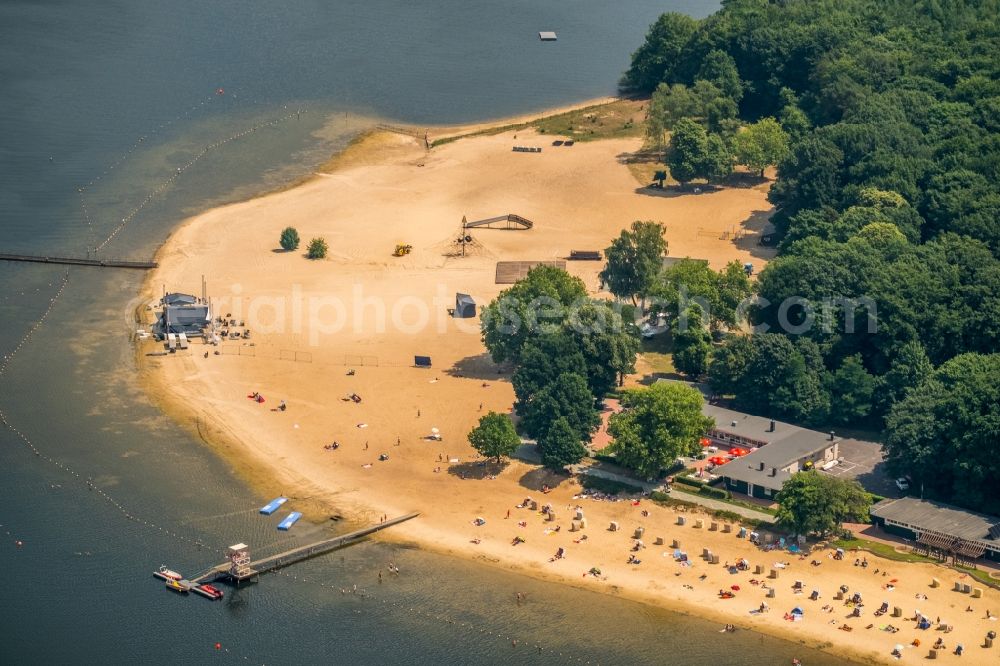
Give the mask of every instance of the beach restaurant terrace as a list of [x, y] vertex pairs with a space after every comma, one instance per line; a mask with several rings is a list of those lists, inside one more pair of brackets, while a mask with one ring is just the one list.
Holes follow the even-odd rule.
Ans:
[[812, 465], [818, 465], [835, 460], [839, 454], [839, 438], [830, 433], [826, 434], [794, 425], [743, 413], [706, 403], [702, 410], [704, 414], [715, 419], [716, 426], [707, 433], [709, 439], [718, 444], [756, 449], [717, 468], [713, 472], [722, 477], [728, 490], [763, 499], [773, 499], [784, 483], [791, 475]]

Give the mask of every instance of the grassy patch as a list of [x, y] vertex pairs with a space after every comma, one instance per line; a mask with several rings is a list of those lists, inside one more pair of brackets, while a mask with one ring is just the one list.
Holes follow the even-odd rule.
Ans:
[[618, 494], [622, 493], [631, 494], [644, 491], [642, 487], [614, 480], [584, 474], [579, 477], [581, 485], [585, 488], [590, 489], [609, 494]]
[[644, 124], [647, 100], [619, 100], [611, 103], [582, 108], [536, 120], [531, 125], [541, 133], [568, 137], [578, 141], [586, 141], [603, 139], [644, 137]]
[[644, 352], [641, 355], [648, 367], [648, 372], [659, 374], [666, 374], [671, 375], [678, 373], [673, 363], [672, 354], [661, 353], [657, 352]]
[[1000, 580], [995, 579], [990, 577], [989, 572], [960, 565], [956, 565], [952, 568], [967, 574], [978, 581], [984, 584], [994, 588], [1000, 589]]
[[858, 548], [862, 550], [867, 551], [889, 560], [905, 562], [913, 562], [938, 563], [938, 560], [915, 553], [897, 551], [892, 545], [863, 539], [852, 538], [850, 539], [842, 539], [831, 542], [832, 547], [848, 550]]
[[734, 512], [723, 510], [710, 510], [696, 503], [687, 501], [677, 496], [677, 493], [669, 494], [657, 491], [649, 494], [649, 499], [659, 505], [666, 507], [683, 507], [687, 509], [692, 509], [696, 508], [706, 512], [710, 516], [723, 521], [732, 523], [754, 529], [761, 527], [773, 528], [773, 526], [762, 521], [746, 518]]
[[648, 100], [623, 99], [603, 104], [594, 105], [521, 123], [515, 123], [487, 128], [465, 134], [450, 136], [432, 141], [430, 146], [435, 147], [466, 137], [492, 135], [528, 128], [533, 128], [542, 134], [568, 137], [580, 142], [603, 139], [640, 137], [644, 136], [644, 121]]
[[672, 357], [674, 345], [672, 335], [669, 331], [650, 338], [643, 338], [640, 343], [640, 358], [648, 367], [648, 371], [654, 373], [673, 374], [677, 373]]
[[675, 484], [672, 489], [675, 492], [687, 493], [691, 495], [698, 495], [708, 497], [713, 500], [752, 510], [773, 516], [776, 515], [776, 510], [768, 507], [762, 506], [732, 498], [726, 499], [712, 495], [711, 496], [693, 488], [689, 489]]
[[669, 507], [677, 507], [679, 506], [687, 508], [701, 507], [696, 503], [677, 498], [674, 494], [669, 494], [657, 491], [650, 493], [649, 498], [654, 502], [662, 506]]

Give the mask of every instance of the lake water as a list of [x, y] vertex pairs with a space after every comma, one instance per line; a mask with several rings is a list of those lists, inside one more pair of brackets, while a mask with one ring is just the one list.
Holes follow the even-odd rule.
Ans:
[[[255, 513], [263, 501], [199, 441], [158, 412], [138, 388], [129, 337], [131, 310], [142, 276], [136, 273], [0, 263], [0, 352], [11, 357], [0, 379], [0, 407], [13, 429], [0, 429], [0, 664], [179, 663], [549, 663], [777, 664], [797, 655], [811, 665], [840, 662], [748, 631], [722, 637], [711, 623], [403, 547], [368, 542], [294, 567], [227, 594], [222, 603], [167, 594], [149, 573], [162, 562], [189, 573], [217, 562], [220, 548], [245, 539], [261, 554], [316, 536], [322, 528], [301, 524], [283, 537]], [[712, 3], [676, 0], [613, 3], [594, 0], [412, 3], [393, 0], [276, 3], [257, 0], [72, 2], [0, 2], [0, 252], [82, 254], [99, 249], [105, 257], [148, 257], [182, 218], [215, 204], [245, 197], [304, 175], [376, 118], [421, 124], [477, 121], [612, 94], [629, 56], [659, 12], [672, 9], [702, 16], [716, 8]], [[375, 572], [392, 559], [404, 573], [378, 585]], [[557, 43], [540, 43], [537, 31], [557, 30]], [[514, 591], [527, 593], [526, 605], [513, 604]], [[367, 594], [341, 594], [356, 585]]]

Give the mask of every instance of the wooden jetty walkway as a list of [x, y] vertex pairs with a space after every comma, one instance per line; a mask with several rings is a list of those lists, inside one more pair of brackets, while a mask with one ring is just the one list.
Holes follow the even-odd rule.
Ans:
[[226, 577], [237, 583], [265, 572], [275, 570], [323, 554], [352, 543], [374, 533], [410, 520], [417, 517], [419, 513], [415, 512], [387, 520], [378, 524], [352, 532], [288, 550], [274, 555], [249, 562], [250, 573], [239, 578], [232, 573], [232, 562], [227, 562], [213, 567], [205, 573], [189, 580], [195, 585], [211, 581], [221, 577]]
[[111, 259], [100, 259], [65, 257], [55, 257], [35, 255], [27, 255], [0, 253], [0, 260], [22, 262], [73, 265], [116, 268], [139, 269], [153, 269], [158, 267], [158, 263], [153, 261], [131, 261]]

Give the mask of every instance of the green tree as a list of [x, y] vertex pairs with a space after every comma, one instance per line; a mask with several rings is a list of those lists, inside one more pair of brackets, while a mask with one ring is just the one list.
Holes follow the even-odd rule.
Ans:
[[691, 91], [699, 102], [700, 109], [697, 115], [701, 120], [709, 132], [718, 132], [729, 126], [730, 122], [738, 116], [738, 110], [736, 102], [711, 82], [703, 80], [697, 80]]
[[908, 474], [929, 495], [979, 511], [993, 511], [1000, 503], [1000, 421], [1000, 355], [967, 353], [955, 357], [942, 365], [917, 387], [910, 389], [892, 409], [886, 422], [885, 458], [890, 471], [896, 474]]
[[734, 328], [740, 325], [744, 316], [740, 307], [751, 294], [751, 283], [739, 261], [730, 262], [722, 271], [715, 272], [704, 261], [684, 258], [664, 269], [657, 278], [651, 293], [659, 308], [679, 315], [687, 306], [689, 302], [697, 303], [709, 317], [712, 329]]
[[661, 223], [650, 221], [634, 221], [630, 230], [623, 230], [620, 234], [605, 251], [606, 265], [599, 275], [600, 279], [617, 298], [630, 298], [635, 305], [639, 296], [645, 297], [653, 285], [655, 279], [662, 266], [663, 257], [667, 249], [667, 243], [664, 237], [665, 229]]
[[520, 440], [510, 418], [506, 415], [491, 411], [481, 417], [477, 426], [472, 429], [468, 435], [469, 442], [483, 457], [492, 458], [499, 464], [503, 458], [510, 457], [517, 449], [520, 444]]
[[711, 337], [705, 325], [707, 318], [698, 304], [691, 304], [682, 315], [673, 321], [673, 340], [674, 344], [673, 363], [677, 370], [693, 379], [698, 379], [707, 371], [709, 358], [711, 351]]
[[555, 378], [567, 373], [587, 377], [587, 364], [576, 340], [561, 328], [541, 333], [528, 339], [522, 348], [516, 368], [512, 376], [512, 383], [517, 400], [516, 408], [520, 414], [537, 394], [551, 384]]
[[682, 84], [660, 84], [653, 93], [651, 97], [647, 114], [647, 135], [656, 146], [662, 146], [665, 142], [665, 135], [680, 119], [703, 115], [702, 101], [686, 86]]
[[307, 249], [307, 257], [310, 259], [322, 259], [326, 257], [328, 252], [328, 245], [326, 240], [322, 237], [312, 238]]
[[843, 182], [841, 173], [845, 154], [834, 142], [826, 138], [811, 134], [799, 141], [792, 149], [788, 157], [779, 163], [778, 177], [768, 194], [769, 201], [781, 207], [784, 215], [793, 215], [802, 209], [817, 209], [838, 204], [842, 197]]
[[541, 439], [556, 420], [563, 418], [575, 432], [578, 441], [590, 441], [592, 434], [600, 423], [600, 416], [595, 404], [594, 396], [590, 392], [585, 376], [572, 373], [565, 373], [552, 378], [551, 382], [539, 390], [525, 403], [518, 403], [516, 409], [521, 418], [521, 427], [527, 435], [536, 439]]
[[757, 122], [749, 125], [735, 135], [733, 139], [733, 145], [737, 163], [741, 164], [758, 173], [763, 179], [765, 170], [768, 166], [775, 165], [782, 161], [787, 156], [789, 149], [789, 136], [775, 118], [765, 118]]
[[797, 140], [806, 134], [811, 128], [811, 123], [808, 117], [798, 104], [798, 99], [792, 90], [788, 88], [782, 88], [781, 95], [782, 104], [779, 119], [783, 129], [789, 134], [790, 138]]
[[716, 327], [734, 329], [745, 323], [745, 307], [752, 293], [752, 287], [749, 277], [740, 262], [735, 260], [728, 263], [724, 269], [718, 273], [716, 282], [717, 288], [717, 301], [713, 308], [711, 315]]
[[799, 535], [817, 534], [825, 537], [838, 528], [844, 522], [866, 522], [872, 498], [855, 480], [831, 476], [812, 470], [794, 474], [784, 482], [776, 498], [779, 505], [776, 517], [779, 524]]
[[887, 415], [894, 405], [900, 401], [913, 389], [918, 386], [931, 375], [934, 369], [922, 345], [916, 341], [910, 341], [901, 346], [899, 350], [894, 355], [894, 361], [889, 371], [877, 378], [875, 394], [876, 398], [875, 410], [882, 415]]
[[674, 79], [676, 66], [683, 50], [697, 29], [698, 22], [688, 15], [672, 12], [662, 14], [650, 28], [643, 45], [633, 54], [630, 67], [623, 78], [625, 86], [641, 91], [648, 92], [654, 90], [659, 83]]
[[830, 417], [834, 422], [846, 425], [855, 424], [869, 415], [872, 407], [872, 401], [875, 385], [875, 379], [864, 367], [860, 354], [855, 354], [845, 359], [837, 370], [829, 375], [828, 386], [831, 397]]
[[702, 414], [703, 397], [697, 390], [679, 383], [658, 383], [646, 388], [630, 389], [623, 392], [622, 401], [623, 412], [610, 416], [609, 433], [614, 439], [612, 447], [618, 462], [648, 479], [656, 477], [660, 471], [673, 465], [677, 457], [697, 454], [700, 449], [699, 440], [715, 424], [712, 419]]
[[695, 121], [685, 118], [676, 123], [672, 132], [665, 162], [669, 169], [672, 177], [679, 183], [684, 186], [692, 180], [701, 176], [708, 148], [708, 140], [706, 130]]
[[287, 251], [292, 251], [298, 248], [300, 243], [300, 238], [296, 229], [292, 227], [287, 227], [281, 232], [279, 242], [281, 247]]
[[593, 300], [576, 309], [564, 325], [564, 329], [574, 340], [585, 361], [588, 384], [593, 395], [599, 400], [615, 387], [616, 383], [620, 385], [625, 375], [635, 372], [635, 361], [640, 348], [639, 333], [633, 321], [625, 318], [617, 307], [606, 301]]
[[716, 352], [709, 370], [709, 380], [713, 390], [721, 394], [734, 394], [738, 406], [755, 413], [772, 415], [810, 424], [821, 424], [828, 418], [830, 407], [830, 396], [826, 386], [823, 358], [816, 343], [800, 335], [794, 340], [784, 335], [772, 333], [758, 333], [750, 336], [733, 336]]
[[732, 154], [722, 137], [716, 134], [709, 134], [704, 127], [690, 119], [686, 118], [677, 122], [671, 136], [665, 162], [674, 178], [683, 186], [695, 178], [703, 178], [710, 181], [723, 179], [732, 172]]
[[675, 343], [675, 349], [673, 353], [673, 364], [677, 370], [691, 379], [696, 380], [703, 376], [707, 371], [712, 350], [709, 334], [705, 332], [696, 337], [685, 337], [682, 342]]
[[700, 175], [710, 182], [715, 182], [723, 180], [732, 174], [733, 166], [733, 159], [731, 150], [724, 139], [719, 134], [708, 134], [706, 142], [706, 151], [702, 163]]
[[549, 266], [537, 266], [529, 271], [525, 278], [503, 292], [482, 311], [481, 318], [481, 330], [483, 342], [495, 362], [518, 361], [521, 350], [526, 340], [539, 332], [559, 329], [571, 311], [571, 306], [585, 300], [586, 289], [581, 279], [570, 275], [564, 270]]
[[587, 451], [576, 431], [566, 417], [559, 417], [554, 420], [546, 431], [538, 440], [538, 447], [543, 464], [550, 469], [557, 471], [563, 470], [566, 466], [577, 464], [587, 455]]
[[931, 234], [949, 230], [984, 241], [996, 252], [1000, 252], [1000, 225], [996, 224], [1000, 216], [1000, 194], [985, 176], [968, 170], [959, 169], [932, 177], [924, 197], [923, 208]]
[[657, 309], [678, 316], [686, 309], [691, 302], [697, 303], [714, 321], [718, 299], [718, 285], [717, 274], [711, 269], [706, 261], [684, 258], [663, 269], [657, 277], [650, 296], [655, 300]]
[[748, 376], [749, 369], [756, 356], [756, 347], [750, 336], [732, 336], [720, 347], [714, 351], [709, 368], [708, 375], [709, 385], [715, 393], [725, 395], [742, 395], [750, 390], [750, 382]]
[[720, 91], [735, 103], [739, 103], [743, 96], [743, 83], [740, 78], [736, 63], [732, 56], [722, 50], [716, 49], [711, 51], [704, 57], [696, 79], [708, 81], [715, 85]]

